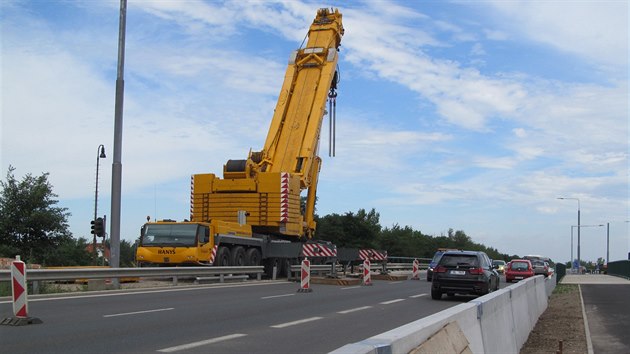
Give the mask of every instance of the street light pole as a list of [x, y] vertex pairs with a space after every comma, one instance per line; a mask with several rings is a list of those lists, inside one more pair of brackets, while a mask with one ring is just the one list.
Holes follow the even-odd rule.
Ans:
[[578, 268], [579, 269], [580, 269], [581, 263], [580, 242], [580, 200], [577, 198], [572, 198], [560, 197], [556, 199], [565, 200], [576, 200], [578, 204], [577, 214], [578, 226], [577, 224], [578, 229], [577, 233], [578, 239], [577, 248]]
[[[573, 228], [578, 228], [578, 232], [581, 227], [602, 227], [605, 225], [601, 224], [597, 224], [599, 225], [579, 225], [581, 226], [573, 225], [571, 226], [572, 246], [573, 248]], [[573, 262], [573, 258], [572, 257], [571, 262]], [[572, 256], [574, 254], [571, 252]], [[579, 269], [579, 265], [578, 263], [578, 267]], [[570, 250], [572, 251], [574, 250]]]
[[[98, 199], [98, 194], [99, 172], [99, 162], [101, 158], [106, 158], [104, 145], [102, 144], [97, 147], [96, 168], [96, 176], [95, 191], [94, 212], [94, 216], [93, 218], [95, 224], [97, 217]], [[93, 236], [93, 251], [94, 261], [96, 261], [97, 250], [96, 249], [96, 233]]]
[[[126, 16], [127, 0], [120, 0], [119, 38], [118, 45], [118, 57], [115, 104], [114, 145], [113, 151], [114, 156], [112, 166], [112, 185], [110, 241], [110, 267], [115, 268], [119, 268], [120, 262], [120, 230], [121, 208], [122, 170], [122, 139], [123, 117], [124, 87], [124, 62], [125, 46]], [[113, 282], [115, 288], [119, 287], [119, 279], [114, 277]]]
[[607, 222], [607, 244], [606, 261], [607, 266], [609, 262], [609, 236], [610, 226], [610, 222]]

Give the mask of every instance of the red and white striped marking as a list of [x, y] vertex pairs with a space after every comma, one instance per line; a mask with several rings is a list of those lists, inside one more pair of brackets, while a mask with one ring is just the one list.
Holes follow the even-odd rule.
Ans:
[[363, 263], [363, 285], [367, 286], [371, 286], [372, 284], [371, 279], [370, 262], [367, 258]]
[[289, 173], [280, 173], [281, 178], [280, 199], [281, 197], [280, 206], [280, 222], [288, 222], [289, 216]]
[[302, 256], [307, 257], [337, 257], [337, 252], [336, 248], [331, 248], [327, 246], [322, 244], [312, 243], [307, 243], [302, 246]]
[[419, 280], [419, 261], [416, 259], [414, 259], [413, 264], [412, 280]]
[[299, 290], [297, 291], [302, 292], [311, 292], [312, 290], [310, 287], [310, 261], [306, 258], [302, 261], [301, 266], [301, 286]]
[[212, 250], [209, 263], [213, 265], [216, 257], [218, 246], [219, 245], [215, 244]]
[[359, 252], [359, 256], [361, 260], [382, 261], [386, 260], [387, 258], [387, 252], [382, 252], [377, 250], [371, 249], [360, 249]]
[[190, 188], [191, 192], [190, 193], [190, 219], [191, 221], [194, 220], [193, 206], [194, 204], [194, 175], [191, 175], [191, 183]]
[[20, 256], [16, 256], [16, 260], [12, 262], [11, 270], [12, 280], [13, 308], [14, 316], [18, 318], [27, 318], [28, 308], [26, 281], [26, 270], [25, 263], [20, 260]]

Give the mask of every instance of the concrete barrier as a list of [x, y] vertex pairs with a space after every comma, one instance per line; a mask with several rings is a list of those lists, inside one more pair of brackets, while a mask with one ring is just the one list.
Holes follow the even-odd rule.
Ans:
[[469, 302], [470, 303], [476, 304], [479, 315], [478, 319], [480, 323], [484, 352], [489, 353], [513, 353], [518, 352], [515, 335], [512, 329], [514, 326], [514, 319], [510, 294], [510, 289], [502, 289], [483, 297]]
[[[356, 343], [348, 344], [330, 353], [337, 354], [405, 354], [420, 348], [431, 339], [430, 347], [443, 346], [444, 342], [462, 343], [459, 332], [464, 335], [468, 343], [467, 350], [473, 353], [518, 353], [526, 341], [541, 314], [547, 309], [548, 298], [555, 287], [556, 281], [555, 276], [550, 277], [536, 276], [519, 282], [508, 287], [478, 298], [467, 303], [463, 303], [432, 315]], [[452, 327], [457, 327], [462, 331], [444, 330]], [[454, 322], [457, 326], [448, 326]]]
[[392, 353], [408, 353], [420, 345], [447, 325], [452, 322], [456, 322], [468, 340], [469, 346], [473, 353], [483, 353], [484, 351], [481, 335], [481, 330], [479, 322], [477, 318], [477, 308], [476, 304], [464, 303], [453, 307], [387, 332], [372, 337], [360, 342], [344, 346], [330, 353], [339, 354], [357, 354], [362, 353], [369, 354]]

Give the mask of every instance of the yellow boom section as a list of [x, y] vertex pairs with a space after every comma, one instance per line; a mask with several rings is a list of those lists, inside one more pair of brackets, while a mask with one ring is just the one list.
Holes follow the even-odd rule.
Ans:
[[[343, 34], [342, 17], [338, 10], [320, 9], [309, 30], [307, 45], [291, 54], [283, 83], [264, 147], [260, 152], [251, 152], [246, 160], [229, 160], [224, 167], [223, 180], [212, 174], [194, 174], [191, 183], [191, 222], [208, 222], [213, 219], [229, 222], [245, 222], [251, 226], [253, 232], [281, 235], [292, 237], [312, 236], [315, 226], [313, 215], [316, 187], [321, 160], [317, 155], [322, 121], [326, 111], [326, 104], [331, 86], [336, 85], [336, 72], [340, 42]], [[309, 187], [305, 211], [301, 211], [300, 200], [301, 191]]]

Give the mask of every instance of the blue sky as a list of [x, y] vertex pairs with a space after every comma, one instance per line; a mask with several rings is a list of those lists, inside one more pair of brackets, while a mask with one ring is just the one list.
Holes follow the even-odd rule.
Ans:
[[[628, 1], [487, 1], [481, 2], [441, 1], [133, 1], [128, 2], [126, 47], [121, 238], [134, 241], [146, 217], [184, 219], [188, 216], [191, 173], [220, 173], [227, 159], [241, 159], [263, 146], [290, 52], [299, 46], [319, 7], [339, 7], [345, 26], [340, 55], [341, 80], [337, 102], [337, 157], [328, 158], [328, 122], [324, 122], [320, 154], [324, 159], [320, 177], [317, 211], [321, 215], [376, 208], [383, 226], [408, 225], [429, 235], [443, 235], [451, 228], [465, 231], [473, 240], [511, 254], [543, 254], [560, 261], [570, 260], [571, 225], [577, 225], [577, 200], [557, 200], [561, 197], [579, 198], [583, 225], [610, 223], [610, 259], [625, 259], [630, 250], [628, 134]], [[1, 5], [2, 39], [2, 110], [0, 167], [3, 179], [10, 164], [16, 168], [16, 176], [48, 172], [61, 206], [70, 210], [70, 229], [75, 237], [87, 237], [93, 212], [97, 146], [104, 143], [108, 158], [100, 160], [99, 213], [109, 215], [119, 8], [119, 1], [4, 1]], [[581, 228], [581, 259], [592, 260], [606, 256], [606, 227]]]

